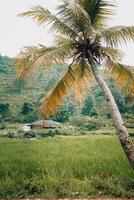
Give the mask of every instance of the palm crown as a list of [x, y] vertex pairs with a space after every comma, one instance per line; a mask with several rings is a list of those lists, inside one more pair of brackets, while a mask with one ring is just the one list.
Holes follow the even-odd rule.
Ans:
[[85, 88], [89, 88], [90, 82], [93, 80], [94, 76], [89, 60], [91, 54], [94, 61], [106, 74], [110, 74], [123, 86], [127, 85], [131, 91], [134, 91], [134, 75], [131, 67], [120, 63], [123, 53], [118, 48], [120, 44], [125, 43], [125, 44], [130, 40], [134, 41], [134, 27], [119, 26], [108, 28], [107, 25], [107, 21], [114, 13], [115, 3], [105, 0], [62, 0], [62, 3], [57, 8], [57, 14], [53, 14], [47, 9], [40, 6], [35, 6], [29, 11], [21, 14], [21, 16], [27, 16], [31, 17], [40, 25], [45, 25], [49, 24], [50, 30], [55, 32], [57, 34], [54, 42], [54, 46], [48, 47], [41, 45], [34, 47], [26, 47], [19, 57], [18, 57], [16, 65], [18, 74], [22, 78], [38, 68], [43, 68], [63, 63], [68, 60], [70, 63], [64, 75], [57, 85], [46, 95], [39, 110], [47, 117], [56, 112], [61, 103], [64, 96], [68, 94], [69, 91], [73, 89], [77, 94], [80, 97]]

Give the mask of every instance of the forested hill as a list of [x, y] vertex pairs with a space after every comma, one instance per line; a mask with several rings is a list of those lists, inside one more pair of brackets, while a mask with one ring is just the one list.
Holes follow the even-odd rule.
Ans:
[[[59, 66], [40, 71], [36, 73], [36, 77], [26, 80], [20, 80], [17, 76], [15, 70], [15, 60], [6, 56], [2, 57], [0, 54], [0, 120], [24, 122], [28, 122], [36, 120], [37, 118], [36, 110], [40, 104], [41, 100], [46, 93], [55, 85], [63, 74], [66, 69], [66, 65], [62, 66]], [[105, 118], [109, 117], [109, 112], [106, 105], [105, 99], [102, 92], [99, 87], [95, 85], [95, 86], [90, 92], [88, 91], [85, 101], [83, 105], [79, 105], [77, 101], [74, 101], [73, 97], [67, 98], [64, 102], [62, 107], [60, 110], [59, 114], [55, 119], [59, 121], [64, 122], [68, 121], [70, 116], [75, 115], [91, 116], [100, 117], [104, 116]], [[128, 96], [125, 97], [123, 93], [116, 88], [114, 82], [110, 80], [111, 89], [117, 103], [122, 114], [126, 116], [134, 116], [134, 104], [130, 101], [132, 97]]]
[[52, 88], [59, 79], [60, 77], [63, 73], [65, 69], [65, 66], [60, 66], [47, 70], [41, 71], [36, 73], [36, 77], [34, 77], [31, 79], [26, 80], [22, 80], [18, 79], [18, 78], [15, 71], [15, 60], [6, 56], [2, 57], [0, 54], [0, 104], [9, 104], [10, 110], [10, 111], [15, 117], [19, 117], [19, 111], [21, 114], [21, 111], [25, 105], [31, 110], [36, 110], [37, 107], [40, 103], [40, 101], [44, 95], [48, 92], [48, 90]]

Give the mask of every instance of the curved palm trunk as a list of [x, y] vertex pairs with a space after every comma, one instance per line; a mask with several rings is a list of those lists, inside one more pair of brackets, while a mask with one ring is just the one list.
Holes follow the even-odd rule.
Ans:
[[134, 170], [134, 146], [130, 139], [127, 131], [125, 125], [118, 108], [110, 90], [107, 85], [107, 84], [103, 79], [99, 73], [98, 69], [96, 65], [96, 64], [92, 58], [91, 56], [88, 60], [90, 64], [94, 75], [96, 80], [100, 86], [102, 90], [103, 91], [107, 101], [109, 109], [111, 113], [112, 118], [114, 122], [114, 124], [117, 130], [117, 134], [118, 136], [123, 149], [132, 167]]

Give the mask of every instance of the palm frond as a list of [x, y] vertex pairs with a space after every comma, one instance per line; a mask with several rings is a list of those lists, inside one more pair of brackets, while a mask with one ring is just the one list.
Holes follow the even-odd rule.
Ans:
[[30, 64], [32, 63], [30, 63], [28, 58], [22, 51], [18, 56], [18, 58], [16, 58], [16, 63], [15, 64], [17, 76], [21, 79], [24, 79], [27, 75], [28, 73], [29, 75]]
[[74, 40], [69, 39], [71, 38], [60, 36], [62, 35], [56, 35], [54, 41], [55, 46], [67, 46], [65, 45], [70, 46], [72, 46], [73, 49], [74, 41]]
[[75, 93], [77, 101], [81, 103], [84, 101], [85, 94], [86, 90], [89, 90], [91, 88], [94, 75], [93, 77], [93, 75], [92, 70], [90, 66], [86, 60], [84, 59], [82, 59], [76, 63], [77, 68], [76, 79], [77, 80], [75, 84]]
[[87, 88], [87, 81], [88, 79], [88, 84], [90, 84], [89, 76], [91, 80], [91, 72], [89, 66], [85, 68], [81, 75], [80, 70], [80, 65], [76, 63], [69, 67], [67, 71], [63, 77], [58, 83], [45, 97], [39, 110], [39, 112], [43, 114], [45, 118], [49, 118], [48, 117], [55, 114], [60, 106], [64, 98], [70, 91], [78, 89], [77, 90], [77, 92], [81, 92], [82, 90], [86, 85]]
[[47, 118], [51, 115], [54, 115], [57, 111], [57, 110], [60, 106], [64, 97], [67, 95], [72, 88], [76, 80], [74, 75], [71, 70], [70, 67], [63, 77], [55, 87], [47, 94], [43, 100], [41, 107], [39, 109], [39, 113], [42, 113], [45, 118]]
[[106, 1], [108, 0], [78, 0], [78, 1], [83, 7], [87, 12], [89, 14], [91, 23], [94, 28], [96, 29], [100, 29], [105, 27], [106, 25], [106, 21], [110, 18], [115, 14], [114, 10], [116, 6], [115, 2], [112, 0]]
[[134, 67], [125, 65], [120, 63], [115, 62], [110, 59], [107, 59], [106, 63], [105, 74], [107, 74], [109, 76], [113, 77], [117, 83], [117, 86], [126, 92], [130, 92], [131, 94], [133, 93], [134, 95]]
[[69, 0], [63, 0], [63, 4], [62, 4], [57, 8], [58, 12], [58, 16], [65, 21], [71, 27], [78, 33], [83, 33], [83, 36], [88, 36], [88, 37], [92, 35], [95, 31], [92, 26], [91, 24], [90, 17], [84, 8], [75, 0], [67, 1]]
[[122, 50], [112, 48], [110, 47], [102, 47], [102, 55], [107, 58], [109, 58], [115, 62], [116, 61], [117, 62], [121, 61], [124, 55], [124, 52], [120, 51]]
[[124, 26], [115, 26], [117, 27], [112, 27], [103, 31], [102, 31], [101, 35], [102, 33], [102, 39], [107, 46], [110, 47], [116, 48], [120, 45], [129, 43], [127, 42], [130, 41], [134, 41], [134, 26], [128, 26], [130, 27]]
[[69, 36], [69, 37], [74, 39], [79, 36], [73, 29], [66, 24], [66, 22], [65, 22], [60, 19], [55, 15], [50, 12], [49, 10], [38, 5], [39, 6], [35, 6], [30, 10], [26, 12], [24, 12], [18, 15], [24, 17], [25, 16], [33, 18], [39, 25], [46, 25], [50, 24], [51, 26], [50, 30], [55, 32], [60, 33], [60, 34]]
[[72, 54], [73, 49], [69, 45], [63, 46], [52, 47], [48, 48], [42, 45], [38, 46], [40, 47], [26, 47], [22, 53], [20, 54], [16, 60], [16, 71], [19, 77], [22, 79], [27, 78], [25, 77], [32, 73], [37, 72], [38, 69], [53, 66], [64, 63], [66, 58]]

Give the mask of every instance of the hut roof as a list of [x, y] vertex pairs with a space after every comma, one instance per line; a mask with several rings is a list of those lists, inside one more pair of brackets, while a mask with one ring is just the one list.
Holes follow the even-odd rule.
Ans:
[[62, 124], [61, 123], [51, 120], [41, 120], [31, 123], [31, 125], [36, 125], [34, 126], [42, 125], [44, 127], [58, 127]]

